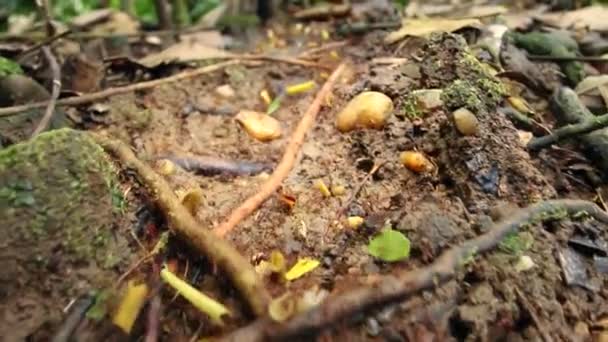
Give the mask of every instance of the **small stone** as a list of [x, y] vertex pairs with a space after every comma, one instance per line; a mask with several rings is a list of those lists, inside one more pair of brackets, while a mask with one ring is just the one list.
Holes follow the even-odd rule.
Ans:
[[220, 86], [215, 89], [215, 92], [222, 97], [229, 99], [234, 98], [236, 94], [234, 90], [230, 85], [226, 84], [225, 84]]
[[530, 132], [519, 130], [517, 132], [519, 140], [522, 146], [525, 147], [533, 137], [533, 134]]
[[351, 216], [347, 218], [347, 221], [349, 228], [356, 229], [360, 227], [364, 222], [365, 221], [364, 218], [363, 218], [359, 216]]
[[469, 110], [465, 108], [461, 108], [453, 112], [453, 116], [455, 125], [458, 131], [462, 134], [466, 136], [475, 135], [478, 130], [478, 120], [475, 115]]
[[581, 321], [580, 321], [576, 323], [574, 327], [574, 331], [576, 335], [582, 338], [582, 340], [587, 340], [590, 336], [590, 332], [589, 328], [587, 324]]
[[380, 325], [376, 319], [372, 318], [367, 318], [366, 321], [366, 330], [368, 335], [372, 337], [375, 337], [379, 335], [381, 331], [381, 329]]
[[282, 130], [280, 122], [274, 118], [266, 114], [247, 110], [242, 110], [234, 117], [237, 121], [251, 137], [263, 142], [267, 142], [279, 138], [282, 134]]
[[346, 132], [361, 128], [382, 129], [392, 112], [394, 107], [392, 100], [385, 94], [379, 92], [367, 91], [359, 94], [349, 101], [347, 105], [341, 110], [337, 116], [336, 123], [337, 127], [340, 132]]
[[424, 89], [420, 90], [412, 91], [412, 94], [415, 98], [420, 111], [427, 111], [433, 109], [438, 108], [443, 106], [443, 100], [441, 99], [442, 91], [441, 89]]
[[345, 194], [346, 188], [342, 185], [334, 185], [331, 187], [331, 191], [332, 195], [337, 196], [341, 196]]
[[526, 255], [521, 255], [523, 256], [520, 256], [516, 264], [515, 265], [515, 270], [518, 272], [523, 272], [531, 269], [536, 265], [530, 257]]

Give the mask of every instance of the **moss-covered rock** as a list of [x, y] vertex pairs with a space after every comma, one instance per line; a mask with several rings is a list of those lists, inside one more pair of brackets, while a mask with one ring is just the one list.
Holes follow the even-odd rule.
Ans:
[[60, 319], [62, 307], [71, 299], [91, 289], [109, 287], [116, 278], [115, 266], [131, 254], [124, 236], [115, 231], [115, 222], [121, 211], [119, 191], [115, 168], [104, 152], [87, 133], [66, 129], [61, 129], [42, 134], [30, 141], [17, 144], [0, 151], [0, 232], [2, 236], [0, 283], [0, 332], [12, 331], [18, 339], [31, 333], [43, 323], [54, 323]]
[[453, 34], [434, 34], [425, 47], [421, 70], [425, 78], [426, 87], [443, 88], [442, 99], [447, 108], [453, 110], [458, 108], [465, 107], [479, 115], [485, 115], [493, 111], [506, 95], [506, 90], [503, 84], [493, 75], [493, 71], [491, 67], [479, 61], [470, 51], [465, 40], [461, 36]]

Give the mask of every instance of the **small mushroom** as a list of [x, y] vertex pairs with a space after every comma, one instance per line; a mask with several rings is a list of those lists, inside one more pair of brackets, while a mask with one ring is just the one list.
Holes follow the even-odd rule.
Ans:
[[469, 110], [465, 108], [461, 108], [453, 112], [453, 116], [455, 125], [458, 131], [462, 134], [466, 136], [474, 135], [477, 133], [478, 129], [479, 122], [475, 115]]
[[359, 128], [363, 128], [382, 129], [394, 108], [392, 100], [384, 94], [379, 92], [367, 91], [355, 96], [342, 110], [337, 116], [336, 124], [339, 131], [346, 132]]
[[248, 110], [242, 110], [234, 117], [250, 136], [259, 141], [266, 142], [279, 138], [282, 134], [281, 126], [278, 120], [266, 114]]

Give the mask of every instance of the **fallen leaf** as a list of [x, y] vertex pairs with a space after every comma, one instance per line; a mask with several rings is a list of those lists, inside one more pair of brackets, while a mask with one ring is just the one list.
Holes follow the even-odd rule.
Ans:
[[273, 114], [276, 111], [280, 108], [283, 97], [284, 96], [280, 95], [273, 100], [272, 100], [268, 106], [266, 114], [269, 115]]
[[281, 252], [277, 250], [275, 250], [271, 252], [270, 260], [269, 260], [271, 267], [272, 271], [276, 273], [280, 273], [284, 271], [286, 267], [286, 262], [285, 258]]
[[434, 18], [430, 19], [403, 19], [402, 26], [399, 30], [392, 32], [386, 36], [385, 41], [386, 43], [391, 44], [399, 41], [408, 36], [422, 37], [423, 38], [435, 32], [453, 32], [466, 27], [470, 27], [479, 29], [481, 26], [481, 22], [477, 19], [449, 19]]
[[554, 12], [537, 15], [536, 19], [549, 26], [557, 27], [567, 29], [587, 28], [591, 31], [608, 31], [608, 11], [608, 7], [600, 5], [594, 5], [571, 11]]
[[285, 274], [285, 279], [291, 281], [299, 278], [303, 276], [303, 275], [312, 271], [320, 264], [318, 260], [310, 258], [303, 258], [298, 260], [294, 266], [288, 271]]
[[578, 95], [581, 95], [592, 91], [597, 89], [601, 86], [608, 85], [608, 75], [601, 75], [597, 76], [589, 76], [584, 79], [576, 86], [575, 90]]
[[232, 53], [197, 42], [187, 41], [182, 41], [156, 54], [152, 54], [138, 60], [137, 62], [145, 67], [152, 68], [156, 67], [162, 64], [179, 63], [183, 63], [213, 59], [229, 58], [235, 56]]
[[368, 250], [370, 254], [384, 261], [393, 262], [403, 260], [408, 258], [410, 254], [410, 240], [405, 235], [398, 231], [389, 228], [383, 230], [381, 233], [373, 238], [368, 245]]
[[121, 328], [125, 333], [129, 334], [146, 300], [146, 297], [149, 291], [148, 286], [144, 283], [136, 285], [132, 282], [128, 282], [127, 288], [117, 309], [111, 321], [117, 326]]

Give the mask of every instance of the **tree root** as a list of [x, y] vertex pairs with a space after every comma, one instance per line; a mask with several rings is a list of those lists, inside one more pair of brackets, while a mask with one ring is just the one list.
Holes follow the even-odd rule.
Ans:
[[232, 212], [230, 216], [215, 229], [216, 236], [223, 237], [233, 229], [244, 219], [252, 213], [276, 191], [292, 169], [305, 137], [307, 133], [314, 123], [322, 103], [330, 92], [332, 88], [344, 69], [344, 64], [338, 66], [317, 94], [314, 100], [302, 117], [296, 128], [289, 139], [289, 143], [280, 162], [270, 177], [260, 188], [255, 194], [250, 197]]
[[523, 224], [540, 221], [552, 214], [565, 211], [569, 214], [585, 212], [597, 220], [608, 224], [608, 214], [589, 201], [564, 199], [543, 201], [526, 208], [522, 208], [506, 219], [497, 223], [486, 233], [446, 251], [434, 262], [426, 267], [402, 273], [395, 276], [385, 276], [372, 285], [358, 288], [330, 298], [318, 307], [298, 315], [285, 323], [276, 323], [267, 318], [257, 320], [250, 325], [240, 329], [223, 338], [222, 341], [261, 341], [284, 340], [314, 336], [324, 329], [339, 321], [368, 310], [378, 308], [388, 304], [404, 300], [425, 290], [432, 289], [454, 278], [461, 266], [474, 255], [492, 250], [509, 234], [517, 231]]
[[53, 116], [56, 103], [58, 98], [60, 94], [61, 86], [61, 77], [60, 68], [55, 57], [52, 53], [49, 47], [43, 45], [42, 51], [48, 63], [51, 70], [52, 76], [52, 94], [47, 106], [43, 117], [37, 126], [31, 134], [31, 138], [46, 130]]
[[134, 169], [153, 194], [157, 203], [166, 216], [169, 226], [178, 236], [202, 253], [226, 272], [254, 314], [259, 317], [265, 315], [270, 297], [265, 288], [263, 283], [249, 262], [232, 246], [226, 241], [215, 236], [212, 232], [201, 227], [187, 210], [179, 201], [166, 181], [157, 174], [148, 166], [138, 159], [128, 146], [121, 142], [95, 133], [91, 133], [96, 142], [103, 147], [106, 151], [115, 156], [127, 167]]
[[579, 123], [567, 125], [555, 130], [550, 134], [530, 140], [527, 146], [528, 149], [534, 151], [547, 147], [564, 139], [573, 137], [594, 131], [608, 126], [608, 113], [600, 116], [595, 116]]

